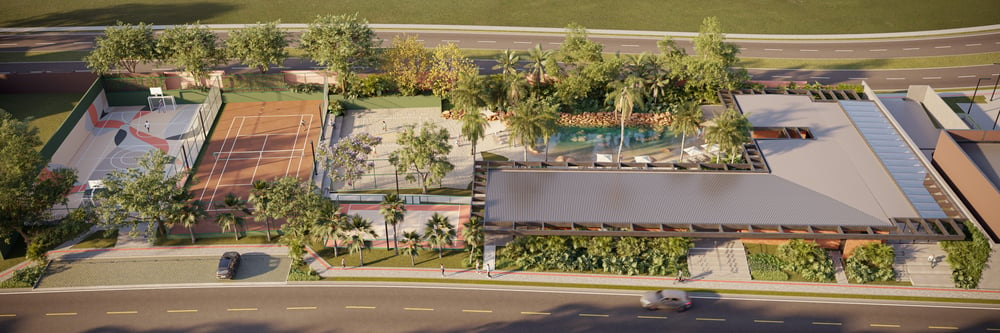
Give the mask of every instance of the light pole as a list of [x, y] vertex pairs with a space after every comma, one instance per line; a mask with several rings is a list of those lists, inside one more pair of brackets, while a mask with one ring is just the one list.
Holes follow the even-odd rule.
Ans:
[[966, 114], [970, 114], [971, 110], [973, 104], [981, 82], [984, 80], [989, 80], [992, 78], [979, 78], [977, 82], [977, 84], [973, 94], [970, 100], [970, 103], [968, 108]]
[[[990, 101], [992, 102], [994, 99], [995, 94], [997, 89], [998, 84], [1000, 84], [1000, 77], [998, 77], [998, 78], [995, 82], [995, 84], [992, 92], [991, 95]], [[993, 65], [1000, 65], [1000, 63], [993, 63]]]

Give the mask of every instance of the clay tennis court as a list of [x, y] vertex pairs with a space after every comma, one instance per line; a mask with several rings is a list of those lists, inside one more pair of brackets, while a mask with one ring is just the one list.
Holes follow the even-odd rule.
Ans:
[[[190, 188], [196, 199], [209, 204], [210, 219], [214, 217], [215, 206], [221, 204], [228, 193], [234, 193], [245, 201], [255, 180], [270, 181], [280, 177], [293, 176], [304, 180], [312, 178], [313, 154], [311, 143], [319, 138], [322, 122], [318, 110], [322, 101], [294, 101], [231, 103], [225, 104], [195, 175], [197, 182]], [[218, 226], [212, 223], [199, 223], [196, 232], [219, 232]], [[262, 229], [263, 225], [249, 221], [245, 224], [250, 230]]]

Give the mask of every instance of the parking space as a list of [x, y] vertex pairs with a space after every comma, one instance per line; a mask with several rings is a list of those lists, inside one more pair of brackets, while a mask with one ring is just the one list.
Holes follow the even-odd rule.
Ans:
[[[84, 259], [61, 261], [55, 261], [49, 266], [39, 284], [39, 288], [51, 288], [164, 284], [217, 283], [227, 283], [231, 280], [219, 280], [214, 277], [219, 257], [196, 256], [198, 257], [141, 257], [110, 259]], [[285, 282], [291, 262], [287, 256], [276, 256], [263, 253], [243, 252], [243, 260], [232, 282]]]

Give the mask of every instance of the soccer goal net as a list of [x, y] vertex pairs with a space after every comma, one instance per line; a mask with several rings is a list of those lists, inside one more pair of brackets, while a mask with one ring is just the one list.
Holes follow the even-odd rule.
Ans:
[[174, 96], [164, 95], [161, 88], [157, 87], [150, 88], [150, 94], [147, 98], [150, 110], [150, 111], [167, 110], [176, 110], [176, 104]]

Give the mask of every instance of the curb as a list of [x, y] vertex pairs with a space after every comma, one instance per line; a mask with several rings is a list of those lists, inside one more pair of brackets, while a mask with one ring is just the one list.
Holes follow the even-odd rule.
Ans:
[[[877, 39], [927, 37], [959, 34], [986, 33], [1000, 31], [1000, 24], [981, 26], [923, 31], [879, 33], [853, 34], [747, 34], [733, 33], [725, 34], [727, 39], [800, 40], [815, 40], [819, 39], [830, 40]], [[372, 29], [378, 31], [421, 31], [482, 32], [505, 33], [515, 32], [524, 33], [553, 34], [562, 34], [566, 32], [565, 28], [523, 27], [461, 25], [406, 24], [369, 24]], [[588, 33], [592, 35], [619, 36], [643, 36], [659, 38], [666, 36], [689, 38], [697, 36], [698, 32], [679, 32], [632, 30], [588, 29]], [[69, 27], [44, 27], [0, 28], [0, 33], [74, 32], [99, 32], [105, 30], [106, 26], [73, 26]], [[205, 24], [210, 29], [223, 29], [227, 30], [243, 28], [250, 24]], [[291, 30], [303, 30], [307, 28], [308, 24], [298, 23], [296, 24], [280, 24], [279, 28]], [[152, 25], [153, 30], [164, 30], [175, 25]]]

